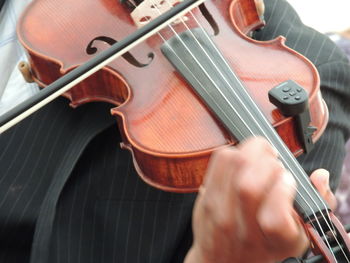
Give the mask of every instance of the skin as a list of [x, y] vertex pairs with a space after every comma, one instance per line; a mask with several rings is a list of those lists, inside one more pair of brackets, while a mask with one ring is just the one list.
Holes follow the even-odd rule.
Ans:
[[[225, 148], [215, 153], [211, 159], [203, 186], [196, 201], [193, 216], [193, 223], [194, 241], [184, 263], [207, 263], [211, 262], [222, 263], [272, 263], [283, 260], [288, 257], [301, 255], [309, 245], [305, 233], [293, 208], [293, 202], [296, 192], [296, 183], [292, 175], [285, 170], [277, 158], [278, 154], [267, 141], [261, 138], [252, 138], [234, 148]], [[321, 195], [329, 204], [331, 208], [335, 208], [336, 200], [329, 187], [329, 174], [326, 170], [320, 169], [311, 174], [311, 180]]]

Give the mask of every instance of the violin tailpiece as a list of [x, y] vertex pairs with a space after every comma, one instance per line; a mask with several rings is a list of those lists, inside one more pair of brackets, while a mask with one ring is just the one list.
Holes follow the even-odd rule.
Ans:
[[[311, 249], [315, 256], [314, 256], [309, 259], [305, 260], [305, 262], [310, 263], [325, 262], [329, 263], [342, 262], [348, 262], [350, 256], [348, 252], [350, 246], [349, 241], [347, 236], [347, 232], [332, 212], [329, 212], [329, 219], [331, 220], [326, 222], [321, 218], [316, 222], [304, 224], [305, 229], [311, 242]], [[326, 214], [322, 217], [328, 217]], [[324, 229], [316, 229], [321, 227], [320, 226]]]

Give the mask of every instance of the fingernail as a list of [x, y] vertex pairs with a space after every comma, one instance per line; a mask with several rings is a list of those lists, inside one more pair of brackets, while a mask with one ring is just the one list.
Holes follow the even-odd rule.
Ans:
[[320, 178], [324, 186], [325, 185], [328, 189], [329, 187], [329, 177], [330, 175], [328, 171], [324, 169], [322, 169], [320, 175], [321, 178]]

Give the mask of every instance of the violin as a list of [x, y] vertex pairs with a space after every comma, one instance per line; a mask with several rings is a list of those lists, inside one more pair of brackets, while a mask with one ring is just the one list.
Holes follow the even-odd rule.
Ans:
[[[350, 244], [345, 230], [309, 182], [308, 177], [294, 157], [310, 149], [313, 141], [317, 140], [325, 129], [328, 117], [327, 109], [319, 90], [320, 81], [316, 68], [304, 57], [286, 46], [282, 37], [268, 42], [260, 42], [248, 37], [252, 32], [264, 26], [261, 8], [257, 8], [254, 0], [211, 0], [189, 10], [153, 35], [95, 73], [74, 86], [63, 94], [74, 108], [93, 101], [107, 102], [116, 106], [110, 111], [116, 118], [123, 141], [121, 146], [131, 152], [137, 172], [146, 183], [165, 191], [184, 192], [197, 191], [201, 184], [211, 153], [219, 148], [236, 145], [240, 141], [252, 136], [263, 136], [278, 150], [282, 164], [295, 176], [298, 186], [295, 207], [311, 240], [313, 249], [327, 262], [350, 261]], [[170, 0], [120, 1], [108, 0], [62, 1], [59, 5], [53, 0], [36, 0], [27, 8], [18, 25], [18, 37], [29, 54], [32, 77], [43, 89], [51, 83], [74, 71], [99, 53], [120, 42], [139, 28], [145, 27], [158, 16], [180, 7], [189, 1]], [[85, 17], [95, 18], [83, 21], [72, 10], [77, 10]]]

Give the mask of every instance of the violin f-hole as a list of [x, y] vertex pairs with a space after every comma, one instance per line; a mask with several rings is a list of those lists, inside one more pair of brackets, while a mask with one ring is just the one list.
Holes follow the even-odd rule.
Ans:
[[219, 34], [220, 30], [219, 31], [219, 27], [213, 16], [211, 14], [207, 8], [204, 3], [199, 6], [199, 9], [212, 28], [215, 36]]
[[[86, 49], [86, 53], [89, 55], [93, 55], [93, 54], [97, 53], [98, 49], [94, 46], [95, 41], [101, 41], [106, 43], [110, 45], [112, 45], [118, 42], [118, 41], [110, 37], [104, 36], [99, 36], [90, 41]], [[126, 52], [122, 57], [128, 62], [132, 65], [140, 68], [148, 66], [153, 60], [155, 56], [153, 52], [148, 53], [148, 55], [149, 61], [146, 63], [142, 63], [135, 58], [130, 52]]]

